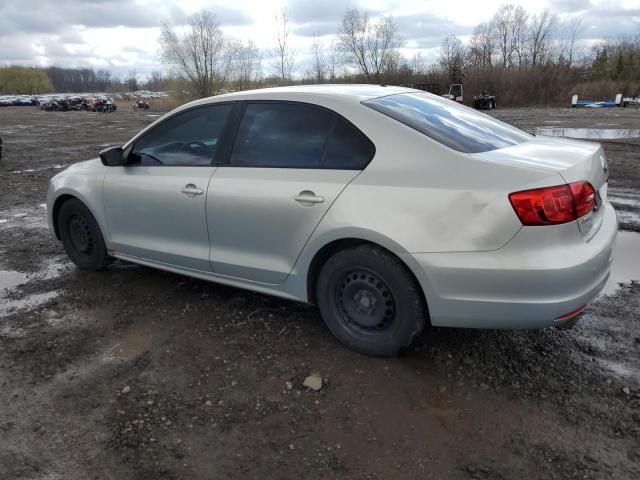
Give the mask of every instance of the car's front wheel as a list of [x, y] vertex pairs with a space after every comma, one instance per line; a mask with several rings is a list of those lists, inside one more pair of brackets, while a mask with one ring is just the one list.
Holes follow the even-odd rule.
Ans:
[[107, 267], [113, 259], [108, 255], [104, 240], [97, 222], [87, 207], [80, 201], [76, 199], [69, 199], [61, 206], [58, 217], [58, 231], [65, 250], [70, 258], [80, 269], [94, 271], [101, 270]]
[[368, 355], [387, 356], [396, 354], [401, 348], [409, 346], [413, 340], [425, 326], [428, 313], [418, 286], [412, 275], [400, 261], [389, 253], [373, 245], [364, 244], [359, 246], [339, 251], [327, 260], [320, 272], [317, 284], [317, 301], [322, 316], [328, 328], [342, 343], [354, 350]]

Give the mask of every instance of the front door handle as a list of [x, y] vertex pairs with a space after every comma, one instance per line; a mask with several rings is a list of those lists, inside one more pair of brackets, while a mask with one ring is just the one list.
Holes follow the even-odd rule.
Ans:
[[294, 198], [295, 201], [302, 204], [316, 204], [324, 202], [324, 197], [315, 195], [313, 191], [306, 190], [301, 192], [296, 196]]
[[190, 183], [190, 184], [185, 185], [185, 186], [181, 191], [185, 196], [190, 198], [201, 195], [203, 194], [203, 190], [198, 188], [195, 184]]

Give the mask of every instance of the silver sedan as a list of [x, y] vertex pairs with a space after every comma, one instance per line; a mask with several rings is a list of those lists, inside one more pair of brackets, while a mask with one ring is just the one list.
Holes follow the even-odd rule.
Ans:
[[122, 146], [108, 148], [95, 159], [73, 165], [52, 179], [47, 200], [50, 227], [79, 269], [104, 270], [114, 258], [299, 301], [316, 303], [329, 329], [344, 344], [368, 355], [389, 355], [410, 344], [428, 322], [437, 326], [496, 328], [535, 328], [572, 323], [608, 280], [617, 230], [616, 214], [607, 200], [607, 162], [599, 144], [534, 136], [461, 105], [427, 93], [405, 88], [364, 85], [275, 88], [228, 94], [189, 103], [163, 116]]

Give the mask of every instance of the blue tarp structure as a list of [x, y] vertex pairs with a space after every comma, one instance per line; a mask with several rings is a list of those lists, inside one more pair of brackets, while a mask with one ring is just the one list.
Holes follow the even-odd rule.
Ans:
[[622, 94], [618, 94], [615, 99], [612, 99], [604, 101], [578, 100], [578, 95], [573, 95], [571, 103], [571, 107], [589, 107], [593, 108], [604, 107], [617, 107], [621, 106]]

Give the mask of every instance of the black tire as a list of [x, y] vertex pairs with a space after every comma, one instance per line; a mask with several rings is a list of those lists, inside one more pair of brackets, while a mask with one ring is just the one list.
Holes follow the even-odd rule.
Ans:
[[405, 266], [395, 257], [378, 247], [366, 244], [340, 251], [328, 259], [320, 271], [317, 284], [317, 299], [319, 308], [326, 325], [339, 341], [351, 349], [367, 355], [378, 356], [389, 356], [397, 354], [399, 350], [410, 345], [414, 339], [424, 328], [428, 315], [427, 309], [415, 280]]
[[69, 199], [61, 206], [57, 221], [58, 231], [64, 247], [68, 255], [75, 265], [82, 270], [96, 271], [105, 269], [113, 260], [108, 254], [99, 226], [88, 208], [80, 201], [76, 199]]

